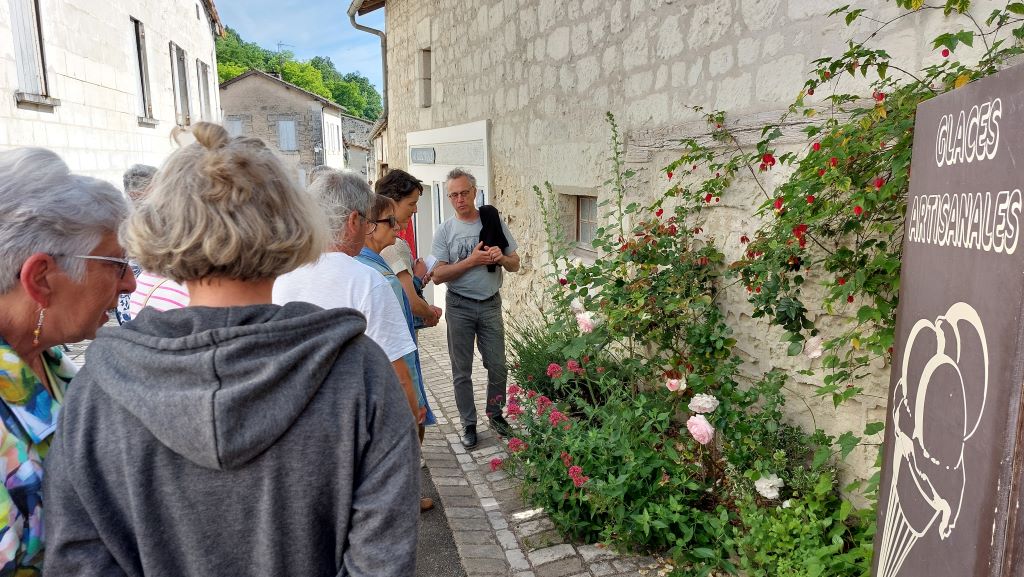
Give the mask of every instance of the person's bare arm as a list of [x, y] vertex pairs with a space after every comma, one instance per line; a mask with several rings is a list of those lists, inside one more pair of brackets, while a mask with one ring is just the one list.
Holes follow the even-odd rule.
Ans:
[[406, 269], [396, 274], [410, 303], [411, 308], [414, 315], [428, 321], [434, 317], [434, 313], [427, 302], [417, 294], [414, 287], [412, 275]]
[[494, 258], [495, 264], [501, 265], [507, 272], [517, 272], [520, 268], [520, 258], [516, 251], [506, 255], [500, 253], [500, 248], [498, 254], [501, 255]]
[[412, 383], [410, 371], [404, 359], [399, 358], [391, 363], [393, 367], [406, 396], [415, 421], [418, 423], [421, 421], [417, 396]]

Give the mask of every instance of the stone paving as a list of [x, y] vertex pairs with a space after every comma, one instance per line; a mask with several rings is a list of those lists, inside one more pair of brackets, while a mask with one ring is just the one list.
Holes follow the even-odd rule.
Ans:
[[523, 502], [517, 480], [502, 471], [491, 472], [489, 463], [495, 457], [506, 457], [505, 444], [487, 425], [483, 405], [486, 375], [478, 354], [473, 375], [479, 414], [482, 420], [478, 425], [479, 444], [469, 452], [460, 443], [461, 428], [454, 397], [444, 322], [436, 327], [419, 331], [421, 364], [429, 402], [438, 420], [438, 426], [428, 427], [423, 447], [423, 455], [443, 502], [450, 527], [467, 577], [503, 576], [524, 577], [629, 577], [665, 573], [654, 558], [622, 556], [599, 546], [573, 544], [564, 540], [541, 510], [529, 507]]

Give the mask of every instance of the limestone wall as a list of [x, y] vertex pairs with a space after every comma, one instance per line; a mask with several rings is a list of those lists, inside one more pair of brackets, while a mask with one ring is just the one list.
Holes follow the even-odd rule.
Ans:
[[[627, 143], [627, 161], [638, 174], [630, 183], [631, 196], [648, 197], [668, 187], [662, 167], [678, 156], [678, 140], [708, 132], [691, 106], [727, 110], [733, 127], [755, 126], [780, 116], [800, 90], [814, 59], [841, 53], [852, 34], [863, 39], [871, 29], [866, 22], [851, 29], [826, 14], [845, 2], [806, 0], [477, 0], [471, 9], [460, 0], [389, 0], [387, 4], [390, 166], [409, 167], [405, 133], [485, 119], [490, 119], [494, 203], [507, 216], [525, 266], [520, 274], [508, 277], [503, 299], [509, 309], [536, 308], [536, 295], [542, 294], [545, 237], [531, 186], [547, 181], [570, 194], [589, 189], [606, 199], [609, 192], [600, 185], [609, 177], [610, 133], [602, 117], [607, 110], [616, 114]], [[812, 394], [813, 381], [792, 385], [791, 419], [831, 430], [861, 431], [866, 421], [882, 419], [889, 367], [877, 366], [862, 401], [848, 403], [838, 412]], [[726, 291], [723, 304], [738, 333], [748, 375], [755, 376], [773, 366], [804, 368], [813, 362], [805, 357], [787, 357], [779, 332], [752, 318], [744, 294], [737, 288]], [[732, 261], [742, 255], [739, 238], [758, 227], [750, 215], [763, 198], [750, 183], [740, 183], [709, 215], [704, 234], [717, 240]], [[910, 16], [887, 28], [877, 42], [912, 70], [942, 58], [929, 42], [944, 24], [939, 10], [927, 16]], [[425, 48], [431, 52], [431, 106], [418, 106], [422, 95], [420, 58]], [[882, 20], [898, 13], [893, 2], [867, 0], [853, 3]], [[847, 462], [852, 475], [867, 471], [875, 456], [867, 450]], [[985, 18], [993, 5], [983, 2], [974, 11]], [[858, 89], [845, 78], [843, 90]], [[842, 316], [823, 322], [839, 326]], [[805, 144], [792, 138], [789, 145], [798, 148]]]
[[[15, 105], [14, 91], [19, 90], [9, 1], [0, 2], [0, 149], [29, 145], [44, 146], [58, 152], [73, 169], [120, 184], [122, 171], [134, 162], [160, 165], [173, 148], [170, 135], [175, 122], [169, 41], [186, 50], [189, 93], [193, 120], [220, 120], [214, 36], [209, 15], [195, 0], [128, 0], [110, 3], [93, 0], [39, 0], [44, 52], [51, 95], [61, 103], [48, 112]], [[139, 86], [133, 17], [145, 25], [154, 126], [139, 124]], [[211, 98], [209, 119], [201, 114], [196, 58], [209, 66], [208, 90]]]

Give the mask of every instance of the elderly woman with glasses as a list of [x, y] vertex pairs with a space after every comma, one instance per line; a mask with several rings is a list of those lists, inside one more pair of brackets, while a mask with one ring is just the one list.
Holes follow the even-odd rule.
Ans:
[[118, 227], [128, 214], [128, 204], [114, 186], [93, 178], [73, 174], [56, 154], [40, 148], [24, 148], [0, 153], [0, 450], [5, 480], [0, 487], [0, 575], [38, 575], [43, 556], [43, 502], [41, 496], [43, 465], [64, 401], [65, 388], [77, 369], [62, 352], [59, 345], [93, 338], [99, 328], [108, 321], [107, 311], [117, 306], [119, 294], [133, 291], [135, 283], [117, 236]]
[[365, 334], [366, 319], [351, 309], [326, 310], [308, 303], [271, 304], [275, 278], [319, 258], [329, 241], [328, 224], [312, 196], [300, 189], [280, 159], [257, 138], [232, 138], [221, 126], [198, 122], [192, 131], [196, 141], [173, 153], [156, 176], [149, 194], [120, 230], [124, 246], [143, 267], [185, 284], [191, 293], [188, 307], [165, 311], [147, 308], [123, 328], [102, 330], [89, 349], [89, 359], [71, 389], [52, 448], [47, 481], [47, 574], [65, 576], [208, 575], [405, 576], [414, 574], [417, 534], [418, 449], [412, 416], [386, 356]]

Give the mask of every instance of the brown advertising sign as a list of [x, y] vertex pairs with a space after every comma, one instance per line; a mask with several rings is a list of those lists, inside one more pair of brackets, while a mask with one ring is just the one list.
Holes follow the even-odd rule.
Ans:
[[1016, 561], [1024, 533], [1017, 521], [1021, 477], [1022, 307], [1024, 303], [1024, 243], [1021, 238], [1024, 175], [1024, 66], [1018, 66], [922, 103], [917, 110], [906, 221], [900, 295], [887, 416], [884, 459], [879, 494], [878, 531], [875, 541], [874, 576], [879, 577], [963, 577], [1024, 575], [1024, 566]]

